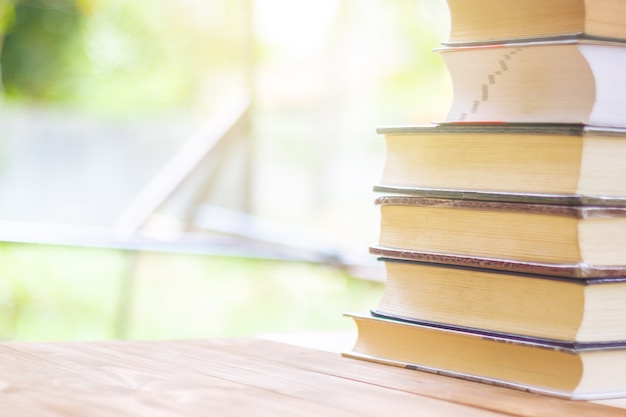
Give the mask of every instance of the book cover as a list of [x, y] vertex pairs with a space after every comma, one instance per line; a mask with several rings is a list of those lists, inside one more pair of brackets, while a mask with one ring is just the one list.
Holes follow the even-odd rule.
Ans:
[[481, 256], [470, 256], [402, 249], [382, 246], [377, 244], [371, 244], [368, 252], [373, 255], [393, 259], [440, 264], [445, 265], [487, 269], [557, 277], [579, 279], [602, 278], [620, 278], [626, 276], [626, 266], [591, 266], [581, 263], [561, 263], [521, 261], [498, 259]]

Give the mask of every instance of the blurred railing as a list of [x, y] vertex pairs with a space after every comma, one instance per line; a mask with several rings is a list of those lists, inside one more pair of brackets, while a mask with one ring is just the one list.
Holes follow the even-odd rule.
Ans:
[[146, 251], [169, 252], [267, 259], [325, 264], [345, 270], [357, 278], [381, 280], [381, 268], [370, 260], [352, 259], [322, 235], [255, 216], [251, 208], [251, 193], [253, 181], [253, 144], [250, 130], [251, 106], [247, 97], [238, 97], [228, 102], [217, 111], [187, 139], [117, 217], [110, 226], [92, 226], [19, 221], [0, 221], [0, 241], [7, 242], [104, 248], [124, 251], [129, 258], [129, 269], [120, 288], [115, 337], [124, 338], [133, 299], [135, 254]]

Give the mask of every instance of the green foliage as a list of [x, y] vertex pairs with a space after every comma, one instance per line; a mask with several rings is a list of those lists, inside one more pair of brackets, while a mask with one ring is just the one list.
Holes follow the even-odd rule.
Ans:
[[113, 337], [120, 282], [127, 270], [127, 259], [120, 252], [93, 249], [1, 243], [0, 248], [0, 269], [2, 276], [0, 283], [0, 339], [40, 340], [67, 339], [81, 340], [92, 339], [105, 339]]
[[18, 0], [0, 0], [0, 28], [4, 27], [7, 32], [0, 60], [6, 97], [11, 99], [70, 105], [94, 110], [123, 114], [189, 105], [213, 90], [216, 96], [221, 94], [229, 80], [221, 76], [227, 73], [229, 78], [239, 75], [235, 69], [244, 59], [245, 28], [242, 22], [241, 0], [216, 7], [221, 2], [194, 2], [182, 3], [163, 0]]
[[24, 96], [36, 101], [49, 100], [63, 100], [70, 96], [75, 88], [74, 80], [77, 75], [83, 56], [79, 39], [76, 35], [80, 31], [83, 18], [73, 0], [57, 0], [53, 2], [42, 0], [20, 0], [11, 7], [5, 7], [4, 27], [7, 32], [5, 36], [1, 55], [3, 83], [6, 94], [10, 97]]
[[[248, 0], [221, 1], [121, 0], [0, 0], [0, 32], [8, 31], [0, 60], [6, 96], [15, 100], [33, 100], [67, 105], [118, 114], [126, 114], [199, 104], [211, 107], [232, 89], [246, 87], [248, 66], [257, 57], [260, 69], [272, 59], [271, 46], [251, 37], [251, 3], [267, 7], [275, 2], [252, 2]], [[402, 0], [381, 6], [374, 3], [339, 2], [331, 29], [325, 32], [326, 52], [341, 60], [367, 48], [368, 42], [377, 41], [373, 33], [383, 33], [386, 54], [366, 54], [377, 66], [389, 56], [394, 62], [387, 63], [387, 75], [381, 81], [379, 103], [392, 117], [398, 107], [411, 109], [417, 94], [424, 95], [423, 86], [432, 86], [430, 91], [440, 91], [445, 82], [443, 64], [436, 54], [429, 53], [446, 37], [445, 2]], [[297, 33], [291, 37], [291, 44], [302, 43], [300, 52], [289, 50], [297, 55], [306, 50], [306, 36], [300, 40]], [[289, 29], [289, 22], [277, 18], [273, 25]], [[320, 74], [320, 82], [324, 82], [325, 74]]]
[[368, 309], [377, 302], [382, 288], [380, 284], [355, 279], [328, 266], [252, 259], [240, 259], [179, 255], [141, 254], [139, 261], [140, 266], [136, 271], [136, 295], [130, 334], [131, 338], [148, 339], [167, 337], [181, 338], [200, 337], [248, 336], [265, 333], [320, 331], [353, 329], [353, 324], [342, 317], [342, 312]]
[[[370, 308], [378, 300], [382, 286], [378, 283], [357, 280], [327, 266], [262, 260], [178, 254], [136, 253], [111, 250], [4, 243], [0, 245], [0, 269], [4, 276], [0, 283], [0, 340], [104, 340], [117, 337], [120, 326], [127, 329], [126, 337], [137, 339], [156, 339], [245, 336], [267, 333], [352, 329], [353, 323], [341, 316], [343, 312]], [[118, 309], [126, 294], [132, 299], [123, 322], [118, 321]]]
[[0, 40], [3, 35], [13, 29], [15, 22], [15, 8], [12, 2], [8, 0], [0, 0]]

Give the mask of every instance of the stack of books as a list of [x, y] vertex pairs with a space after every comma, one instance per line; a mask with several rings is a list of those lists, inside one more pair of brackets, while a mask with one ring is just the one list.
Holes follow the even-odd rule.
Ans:
[[626, 75], [626, 9], [620, 0], [447, 0], [451, 17], [450, 38], [438, 49], [451, 74], [454, 98], [445, 121], [431, 125], [379, 127], [378, 131], [386, 141], [386, 159], [376, 201], [381, 211], [380, 238], [369, 250], [385, 264], [387, 276], [380, 304], [366, 314], [348, 314], [357, 323], [358, 339], [346, 356], [573, 399], [600, 399], [626, 396]]

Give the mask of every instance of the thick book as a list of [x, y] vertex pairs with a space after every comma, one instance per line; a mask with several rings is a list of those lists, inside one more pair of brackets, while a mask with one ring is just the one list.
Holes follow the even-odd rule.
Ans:
[[572, 346], [505, 337], [484, 332], [477, 332], [466, 329], [453, 329], [441, 326], [411, 323], [363, 314], [346, 314], [355, 321], [357, 328], [357, 339], [351, 351], [344, 352], [342, 356], [460, 378], [538, 393], [579, 400], [615, 398], [626, 396], [626, 346], [619, 344], [592, 344]]
[[446, 47], [438, 49], [449, 71], [453, 92], [453, 99], [445, 121], [458, 123], [469, 122], [550, 123], [581, 123], [600, 126], [626, 127], [626, 84], [623, 79], [626, 66], [626, 43], [568, 40], [459, 47]]
[[626, 10], [622, 0], [455, 0], [447, 0], [450, 18], [449, 44], [458, 44], [520, 40], [544, 37], [561, 37], [568, 36], [614, 38], [626, 38]]
[[375, 200], [380, 209], [380, 228], [378, 242], [370, 247], [370, 253], [381, 256], [438, 263], [463, 265], [522, 272], [571, 277], [595, 277], [624, 276], [626, 271], [626, 207], [576, 206], [461, 200], [394, 195], [385, 195]]
[[626, 164], [621, 156], [626, 155], [626, 129], [603, 128], [574, 124], [475, 124], [412, 125], [384, 126], [377, 128], [377, 133], [383, 135], [386, 147], [382, 176], [374, 191], [413, 194], [424, 196], [460, 198], [483, 200], [530, 201], [558, 204], [591, 204], [626, 205]]
[[626, 341], [626, 278], [571, 279], [486, 269], [379, 258], [385, 265], [386, 279], [381, 299], [373, 311], [377, 314], [393, 318], [424, 323], [444, 323], [450, 326], [485, 330], [506, 336], [527, 337], [553, 342], [580, 343]]

